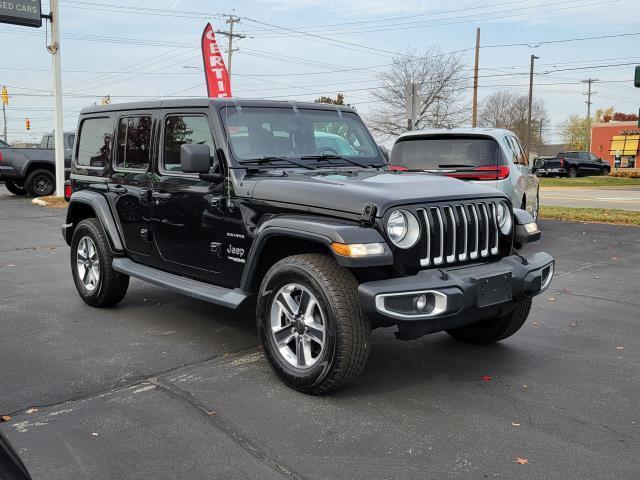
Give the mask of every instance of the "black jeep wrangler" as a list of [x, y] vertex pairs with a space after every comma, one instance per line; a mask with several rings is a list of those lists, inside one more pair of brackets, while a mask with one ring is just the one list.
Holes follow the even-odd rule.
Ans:
[[555, 262], [546, 252], [521, 257], [514, 249], [541, 236], [536, 224], [526, 212], [513, 208], [506, 196], [495, 190], [440, 176], [388, 170], [381, 152], [355, 111], [341, 106], [266, 101], [198, 99], [139, 103], [88, 108], [81, 112], [72, 165], [70, 205], [62, 233], [71, 250], [71, 270], [79, 294], [87, 304], [98, 307], [113, 306], [124, 298], [131, 276], [202, 300], [236, 309], [246, 301], [255, 300], [258, 329], [266, 355], [276, 373], [289, 387], [315, 394], [332, 390], [353, 381], [364, 367], [369, 351], [369, 333], [372, 328], [397, 325], [397, 338], [407, 340], [444, 329], [458, 340], [487, 345], [512, 335], [525, 323], [533, 297], [550, 286]]

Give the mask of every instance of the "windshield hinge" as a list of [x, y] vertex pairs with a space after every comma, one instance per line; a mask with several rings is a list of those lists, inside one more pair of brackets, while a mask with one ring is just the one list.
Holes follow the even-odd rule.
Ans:
[[366, 203], [364, 207], [361, 215], [359, 220], [362, 225], [369, 226], [373, 225], [375, 221], [376, 211], [376, 206], [371, 203]]

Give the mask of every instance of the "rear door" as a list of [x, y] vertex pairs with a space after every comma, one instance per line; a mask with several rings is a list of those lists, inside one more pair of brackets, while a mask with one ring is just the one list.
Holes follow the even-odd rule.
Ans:
[[107, 185], [109, 199], [123, 235], [127, 251], [132, 254], [136, 260], [146, 264], [144, 257], [150, 253], [152, 245], [150, 231], [151, 205], [150, 200], [151, 178], [151, 165], [154, 152], [152, 139], [155, 126], [155, 113], [152, 111], [122, 112], [116, 119], [115, 153], [113, 163], [113, 172]]

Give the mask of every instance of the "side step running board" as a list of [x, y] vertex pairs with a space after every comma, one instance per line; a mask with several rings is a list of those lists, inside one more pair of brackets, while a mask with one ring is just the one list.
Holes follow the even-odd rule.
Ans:
[[113, 269], [119, 272], [139, 279], [197, 299], [220, 305], [229, 308], [235, 309], [248, 297], [246, 293], [237, 290], [229, 289], [213, 285], [166, 272], [134, 262], [127, 258], [114, 258], [112, 263]]

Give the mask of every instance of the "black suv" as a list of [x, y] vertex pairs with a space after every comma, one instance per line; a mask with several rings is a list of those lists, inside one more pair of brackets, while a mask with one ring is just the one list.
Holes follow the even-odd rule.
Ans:
[[364, 367], [369, 351], [369, 333], [372, 328], [396, 325], [398, 338], [407, 340], [444, 329], [458, 340], [487, 345], [512, 335], [523, 325], [534, 297], [549, 286], [553, 275], [554, 261], [546, 252], [523, 257], [514, 250], [541, 235], [528, 213], [512, 208], [508, 197], [496, 190], [430, 174], [388, 170], [381, 152], [355, 111], [341, 106], [265, 101], [200, 99], [151, 102], [88, 108], [81, 112], [72, 165], [70, 206], [62, 233], [71, 248], [71, 269], [77, 289], [85, 303], [99, 307], [113, 306], [125, 297], [130, 276], [209, 302], [235, 309], [251, 299], [256, 302], [257, 325], [266, 355], [277, 375], [289, 386], [308, 393], [328, 392], [354, 380]]

